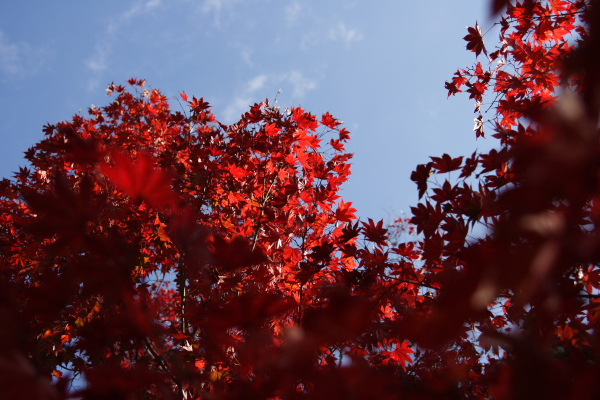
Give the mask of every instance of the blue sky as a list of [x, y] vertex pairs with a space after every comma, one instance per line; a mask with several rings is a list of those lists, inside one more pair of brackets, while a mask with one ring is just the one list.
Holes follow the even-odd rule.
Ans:
[[99, 2], [68, 0], [57, 2], [34, 0], [20, 2], [2, 1], [0, 9], [0, 177], [8, 177], [24, 163], [23, 152], [42, 138], [42, 125], [67, 119], [93, 105], [102, 106], [109, 102], [105, 90], [109, 83], [125, 84], [128, 77], [145, 78], [149, 85], [172, 97], [182, 91], [209, 100], [218, 119], [232, 124], [251, 104], [277, 96], [280, 107], [299, 105], [317, 115], [329, 111], [345, 122], [353, 137], [348, 149], [355, 154], [350, 181], [341, 192], [346, 201], [352, 201], [362, 218], [391, 218], [409, 210], [417, 201], [417, 189], [409, 177], [415, 166], [441, 154], [470, 155], [476, 148], [484, 149], [494, 145], [489, 139], [476, 141], [473, 129], [473, 104], [464, 96], [447, 99], [444, 83], [459, 68], [471, 65], [476, 57], [465, 49], [466, 26], [474, 26], [477, 19], [485, 32], [490, 25], [487, 0], [382, 1], [294, 0], [107, 0]]

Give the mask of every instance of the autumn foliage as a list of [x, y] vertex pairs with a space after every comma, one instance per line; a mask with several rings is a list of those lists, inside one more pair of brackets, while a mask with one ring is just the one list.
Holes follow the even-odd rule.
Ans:
[[267, 101], [253, 106], [232, 126], [218, 122], [206, 101], [183, 93], [173, 102], [138, 78], [108, 88], [113, 102], [44, 129], [45, 138], [25, 153], [30, 165], [0, 183], [0, 393], [7, 398], [44, 399], [82, 398], [87, 399], [594, 399], [599, 397], [600, 245], [600, 150], [598, 132], [600, 105], [600, 35], [600, 10], [590, 1], [493, 1], [500, 15], [498, 48], [487, 48], [480, 25], [468, 28], [467, 49], [477, 57], [475, 66], [458, 70], [446, 86], [450, 96], [464, 91], [476, 102], [475, 138], [491, 136], [499, 143], [493, 151], [465, 156], [436, 155], [412, 173], [421, 202], [412, 208], [413, 218], [385, 225], [383, 221], [357, 220], [353, 206], [337, 194], [350, 175], [349, 133], [331, 113], [317, 117], [299, 107], [282, 110]]

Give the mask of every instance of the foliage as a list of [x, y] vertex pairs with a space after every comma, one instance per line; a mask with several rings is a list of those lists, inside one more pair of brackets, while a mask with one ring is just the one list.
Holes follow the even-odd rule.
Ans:
[[[597, 398], [599, 389], [597, 382], [599, 346], [598, 315], [600, 296], [598, 257], [598, 127], [600, 88], [597, 82], [599, 9], [595, 3], [588, 1], [502, 1], [507, 9], [500, 22], [499, 48], [489, 54], [478, 26], [469, 29], [467, 48], [475, 52], [479, 60], [473, 68], [460, 69], [446, 85], [450, 96], [465, 90], [475, 102], [475, 134], [481, 138], [490, 127], [500, 146], [488, 152], [455, 158], [446, 154], [418, 167], [412, 176], [425, 200], [412, 210], [417, 230], [423, 233], [423, 257], [426, 268], [440, 270], [439, 300], [427, 320], [414, 327], [413, 337], [424, 345], [435, 347], [461, 336], [468, 328], [480, 333], [479, 342], [489, 359], [483, 375], [491, 394], [498, 399], [531, 398]], [[450, 171], [459, 171], [459, 177], [451, 180]], [[444, 173], [447, 178], [431, 179]]]
[[[413, 218], [384, 226], [383, 221], [358, 221], [353, 206], [337, 194], [350, 174], [350, 155], [344, 151], [350, 133], [329, 112], [318, 118], [300, 108], [282, 110], [266, 101], [255, 105], [231, 126], [218, 123], [206, 101], [181, 93], [177, 112], [160, 91], [146, 88], [144, 80], [130, 79], [129, 87], [110, 85], [111, 104], [44, 129], [45, 138], [25, 153], [31, 164], [0, 184], [0, 368], [4, 398], [61, 399], [73, 396], [89, 399], [332, 399], [363, 398], [382, 399], [597, 398], [599, 336], [598, 202], [600, 198], [598, 131], [600, 86], [597, 82], [600, 12], [590, 1], [526, 0], [522, 2], [494, 1], [494, 9], [507, 8], [501, 19], [499, 48], [489, 52], [478, 23], [464, 38], [479, 61], [471, 68], [460, 69], [446, 85], [450, 96], [465, 90], [476, 103], [475, 134], [479, 139], [491, 127], [499, 148], [467, 157], [438, 156], [417, 167], [411, 176], [423, 201], [413, 208]], [[83, 388], [68, 388], [75, 379]]]
[[[111, 84], [108, 93], [117, 96], [107, 107], [89, 109], [89, 119], [77, 115], [70, 121], [44, 127], [46, 138], [26, 153], [33, 169], [21, 168], [13, 182], [2, 181], [2, 292], [4, 363], [23, 362], [23, 368], [4, 372], [15, 382], [54, 375], [59, 385], [83, 374], [87, 387], [78, 394], [86, 398], [126, 398], [130, 395], [175, 398], [242, 398], [293, 397], [304, 393], [320, 396], [362, 385], [355, 377], [375, 374], [371, 367], [404, 371], [414, 351], [394, 330], [392, 322], [399, 317], [392, 304], [412, 304], [424, 298], [415, 284], [421, 279], [410, 263], [392, 260], [386, 234], [383, 222], [358, 223], [352, 204], [339, 199], [339, 187], [348, 179], [350, 155], [343, 150], [350, 133], [328, 112], [319, 119], [299, 108], [282, 111], [267, 102], [255, 105], [236, 123], [228, 127], [216, 121], [206, 101], [180, 94], [187, 112], [172, 112], [166, 98], [157, 90], [145, 89], [145, 81], [132, 79], [133, 92]], [[412, 247], [402, 246], [404, 258], [414, 258]], [[40, 385], [21, 385], [35, 397]], [[328, 380], [336, 381], [339, 388], [329, 387]]]

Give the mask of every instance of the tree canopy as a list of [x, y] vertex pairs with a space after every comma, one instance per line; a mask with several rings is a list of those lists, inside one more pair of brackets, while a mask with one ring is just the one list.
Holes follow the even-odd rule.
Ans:
[[354, 207], [337, 193], [350, 174], [351, 155], [344, 148], [351, 135], [340, 120], [328, 113], [316, 116], [298, 107], [283, 110], [266, 100], [251, 107], [234, 125], [223, 125], [212, 113], [208, 102], [182, 93], [172, 105], [158, 89], [147, 88], [145, 80], [131, 79], [127, 86], [109, 85], [110, 104], [44, 128], [45, 137], [24, 154], [31, 165], [0, 182], [0, 368], [3, 394], [8, 398], [45, 399], [83, 398], [88, 399], [461, 399], [598, 398], [600, 289], [599, 247], [600, 152], [598, 132], [600, 89], [598, 82], [600, 9], [590, 0], [497, 0], [491, 3], [500, 20], [498, 46], [491, 49], [478, 23], [468, 29], [465, 41], [476, 57], [475, 65], [458, 70], [446, 85], [449, 96], [465, 91], [475, 103], [475, 138], [491, 136], [499, 143], [495, 149], [466, 156], [437, 155], [412, 173], [421, 201], [412, 208], [412, 218], [392, 222], [357, 220]]

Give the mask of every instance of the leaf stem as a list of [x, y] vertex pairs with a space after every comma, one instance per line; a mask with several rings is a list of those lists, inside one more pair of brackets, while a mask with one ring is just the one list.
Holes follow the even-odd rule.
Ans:
[[181, 383], [170, 371], [166, 364], [164, 360], [154, 349], [148, 338], [144, 337], [143, 341], [146, 348], [153, 358], [157, 363], [162, 371], [165, 372], [174, 383], [177, 386], [179, 394], [183, 397], [183, 391]]
[[179, 263], [178, 268], [178, 289], [181, 300], [181, 310], [182, 332], [187, 335], [189, 329], [188, 322], [185, 316], [187, 304], [187, 279], [184, 266], [182, 263]]

